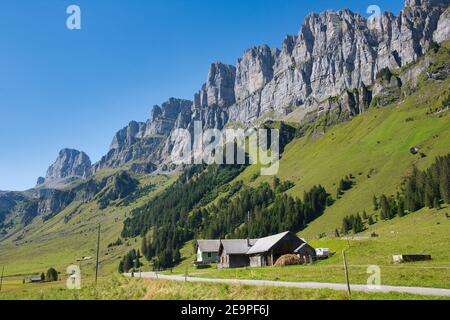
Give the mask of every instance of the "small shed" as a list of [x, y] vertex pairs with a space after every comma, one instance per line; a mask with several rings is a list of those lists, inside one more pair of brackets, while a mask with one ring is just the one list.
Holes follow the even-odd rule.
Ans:
[[300, 259], [302, 263], [311, 263], [315, 260], [317, 259], [317, 254], [315, 249], [308, 244], [309, 243], [304, 242], [304, 243], [300, 245], [297, 249], [294, 250], [294, 253], [297, 254]]
[[218, 262], [219, 251], [220, 245], [220, 240], [197, 240], [197, 263], [201, 263], [205, 264], [216, 263]]
[[247, 253], [249, 257], [251, 267], [256, 267], [273, 266], [278, 259], [282, 256], [290, 254], [298, 254], [295, 250], [306, 250], [306, 246], [301, 249], [301, 246], [306, 243], [292, 232], [285, 232], [279, 234], [259, 239], [250, 249]]
[[395, 255], [393, 256], [393, 260], [395, 263], [414, 262], [423, 261], [427, 261], [432, 260], [432, 256], [427, 254], [406, 254], [404, 255]]
[[222, 240], [220, 245], [219, 256], [220, 257], [218, 266], [220, 269], [229, 268], [236, 268], [245, 267], [249, 265], [249, 257], [247, 254], [248, 250], [255, 244], [257, 240], [253, 239], [239, 239], [237, 240]]

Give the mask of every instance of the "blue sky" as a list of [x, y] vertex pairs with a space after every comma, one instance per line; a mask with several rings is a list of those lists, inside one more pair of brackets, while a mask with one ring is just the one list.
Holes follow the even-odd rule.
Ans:
[[[149, 116], [152, 106], [163, 102], [171, 96], [190, 99], [206, 79], [208, 65], [215, 60], [234, 64], [246, 48], [262, 44], [279, 47], [286, 34], [296, 34], [306, 14], [312, 11], [319, 12], [329, 9], [349, 8], [366, 16], [366, 8], [374, 3], [383, 10], [398, 13], [404, 1], [366, 0], [343, 1], [257, 0], [129, 0], [1, 0], [0, 27], [0, 190], [23, 190], [34, 186], [37, 177], [44, 175], [47, 168], [55, 159], [59, 150], [65, 147], [86, 151], [94, 162], [106, 153], [114, 133], [132, 120], [145, 121]], [[82, 12], [82, 31], [69, 31], [66, 27], [66, 8], [71, 4], [80, 5]]]

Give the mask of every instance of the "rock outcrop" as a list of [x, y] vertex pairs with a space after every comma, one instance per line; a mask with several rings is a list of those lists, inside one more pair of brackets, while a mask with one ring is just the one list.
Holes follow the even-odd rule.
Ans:
[[438, 23], [436, 31], [434, 33], [434, 41], [439, 42], [437, 43], [442, 42], [448, 39], [450, 39], [450, 8], [448, 8], [441, 16]]
[[47, 184], [51, 182], [73, 177], [78, 178], [87, 178], [92, 175], [90, 158], [83, 152], [77, 150], [71, 149], [64, 149], [60, 151], [60, 152], [55, 162], [48, 168], [46, 176], [44, 180], [39, 179], [38, 183], [42, 184], [46, 183]]
[[183, 121], [179, 116], [187, 113], [190, 121], [190, 112], [192, 105], [191, 101], [181, 99], [171, 98], [160, 106], [154, 106], [152, 112], [151, 118], [146, 123], [133, 121], [129, 123], [126, 127], [117, 132], [112, 141], [109, 152], [97, 163], [93, 167], [93, 171], [96, 172], [105, 168], [113, 168], [121, 166], [134, 161], [146, 162], [149, 163], [153, 161], [157, 162], [160, 149], [162, 149], [165, 141], [177, 124]]
[[179, 115], [192, 107], [192, 102], [188, 100], [171, 98], [160, 106], [154, 106], [151, 117], [146, 124], [145, 129], [145, 136], [160, 135], [164, 136], [168, 136], [174, 127]]

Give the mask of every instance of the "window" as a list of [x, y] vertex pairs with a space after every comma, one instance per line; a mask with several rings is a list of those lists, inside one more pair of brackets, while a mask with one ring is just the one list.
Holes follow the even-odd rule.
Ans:
[[212, 253], [210, 252], [209, 251], [207, 255], [209, 259], [210, 258], [212, 257]]

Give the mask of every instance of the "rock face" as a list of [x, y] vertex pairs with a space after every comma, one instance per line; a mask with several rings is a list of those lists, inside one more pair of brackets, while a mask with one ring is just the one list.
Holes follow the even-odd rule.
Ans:
[[233, 66], [220, 63], [213, 63], [209, 69], [207, 83], [202, 88], [194, 97], [194, 108], [198, 109], [205, 108], [212, 106], [227, 107], [235, 102], [235, 96], [234, 89], [236, 74], [236, 68]]
[[259, 119], [276, 120], [298, 109], [306, 120], [312, 115], [317, 116], [325, 113], [334, 120], [346, 120], [366, 110], [375, 98], [377, 105], [386, 105], [399, 97], [403, 80], [411, 83], [423, 71], [423, 67], [413, 69], [406, 79], [393, 78], [383, 82], [377, 82], [377, 75], [384, 69], [394, 70], [414, 62], [433, 46], [433, 41], [442, 42], [450, 37], [449, 6], [450, 0], [407, 0], [404, 8], [397, 17], [391, 13], [384, 13], [378, 18], [369, 20], [349, 10], [327, 11], [320, 14], [313, 13], [307, 16], [297, 35], [287, 36], [278, 50], [264, 45], [246, 50], [235, 66], [218, 62], [210, 65], [206, 82], [194, 96], [193, 102], [174, 98], [159, 106], [155, 106], [148, 122], [131, 122], [114, 136], [109, 153], [93, 166], [92, 172], [105, 168], [122, 166], [132, 162], [134, 170], [141, 171], [150, 166], [168, 163], [170, 156], [182, 149], [180, 133], [176, 129], [187, 129], [192, 135], [195, 121], [200, 121], [204, 129], [216, 128], [221, 129], [229, 125], [251, 126]]
[[63, 179], [71, 177], [86, 178], [90, 177], [92, 175], [91, 166], [91, 162], [88, 156], [83, 152], [77, 150], [71, 149], [64, 149], [60, 151], [60, 152], [58, 157], [55, 162], [51, 165], [47, 171], [45, 181], [40, 180], [37, 182], [46, 183], [55, 180]]
[[[194, 99], [194, 109], [191, 115], [191, 123], [187, 118], [189, 114], [176, 124], [178, 128], [187, 128], [192, 133], [193, 121], [201, 121], [204, 128], [222, 128], [227, 125], [238, 123], [249, 126], [262, 117], [274, 119], [284, 116], [296, 109], [302, 109], [304, 114], [330, 112], [336, 117], [343, 120], [365, 111], [371, 103], [373, 95], [380, 94], [385, 97], [377, 101], [382, 105], [399, 94], [400, 78], [386, 84], [386, 88], [377, 85], [373, 94], [369, 88], [376, 83], [378, 73], [385, 68], [395, 70], [417, 60], [431, 47], [433, 40], [439, 42], [449, 39], [449, 0], [408, 0], [398, 17], [386, 12], [378, 19], [367, 19], [349, 10], [342, 10], [337, 12], [327, 11], [321, 14], [311, 14], [307, 16], [298, 34], [286, 37], [280, 50], [272, 49], [265, 45], [247, 50], [237, 63], [235, 74], [233, 67], [218, 63], [211, 66], [206, 83]], [[163, 158], [173, 154], [172, 150], [182, 150], [181, 138], [174, 132], [168, 141], [162, 154]], [[234, 91], [229, 87], [234, 77]], [[419, 67], [415, 72], [423, 72]]]
[[140, 139], [144, 137], [146, 129], [146, 124], [141, 122], [131, 121], [126, 127], [120, 130], [116, 133], [110, 146], [110, 150], [119, 150], [124, 148], [129, 147], [134, 144]]
[[450, 39], [450, 8], [448, 8], [441, 16], [439, 20], [437, 28], [434, 34], [434, 41], [439, 42], [446, 41], [444, 40]]
[[168, 136], [174, 127], [177, 119], [180, 114], [191, 108], [192, 102], [188, 100], [184, 100], [180, 99], [171, 98], [166, 102], [161, 105], [163, 106], [154, 106], [152, 113], [151, 119], [147, 122], [145, 129], [145, 136], [157, 135]]
[[[265, 45], [247, 50], [237, 63], [235, 74], [232, 67], [218, 63], [211, 66], [206, 84], [195, 97], [194, 106], [197, 110], [192, 117], [197, 120], [202, 119], [204, 126], [218, 128], [230, 121], [250, 125], [259, 117], [269, 114], [274, 118], [284, 115], [297, 108], [304, 108], [307, 112], [316, 109], [322, 100], [340, 95], [347, 90], [359, 90], [374, 83], [378, 72], [384, 68], [397, 69], [415, 61], [429, 49], [433, 41], [442, 41], [449, 38], [448, 10], [449, 0], [409, 0], [398, 17], [386, 12], [378, 19], [369, 20], [349, 10], [342, 10], [337, 12], [327, 11], [321, 14], [311, 14], [306, 17], [299, 33], [294, 36], [288, 36], [282, 44], [281, 50], [269, 48]], [[229, 86], [234, 77], [234, 91]]]
[[39, 177], [37, 180], [36, 185], [39, 186], [44, 184], [45, 182], [45, 178], [43, 177]]
[[192, 101], [180, 99], [171, 98], [160, 106], [154, 106], [151, 117], [146, 123], [133, 121], [129, 123], [126, 127], [117, 132], [112, 141], [109, 152], [97, 163], [93, 167], [93, 171], [96, 172], [105, 168], [118, 167], [133, 161], [139, 161], [147, 163], [157, 160], [159, 150], [163, 147], [162, 144], [178, 124], [184, 121], [181, 115], [185, 115], [190, 121], [190, 112], [192, 105]]
[[261, 90], [273, 79], [274, 67], [276, 61], [280, 53], [279, 49], [271, 49], [266, 44], [257, 48], [253, 48], [246, 51], [242, 57], [238, 61], [237, 73], [236, 77], [235, 88], [237, 101], [241, 101]]

